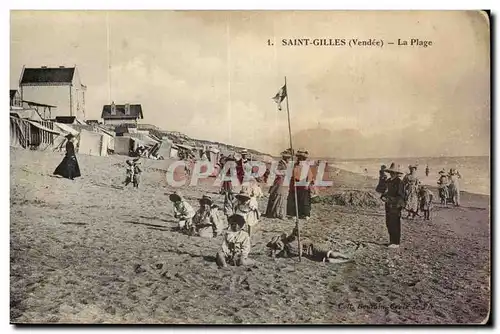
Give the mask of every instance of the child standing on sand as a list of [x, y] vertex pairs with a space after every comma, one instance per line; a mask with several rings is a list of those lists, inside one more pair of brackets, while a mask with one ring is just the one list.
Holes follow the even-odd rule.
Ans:
[[231, 265], [237, 265], [237, 266], [250, 264], [251, 262], [248, 258], [251, 248], [250, 237], [247, 232], [242, 230], [242, 229], [246, 222], [242, 216], [238, 215], [232, 215], [229, 219], [230, 230], [225, 234], [221, 249], [216, 255], [216, 262], [219, 267], [226, 268], [228, 263]]
[[126, 160], [126, 164], [128, 165], [126, 171], [126, 179], [124, 183], [125, 186], [132, 182], [134, 188], [138, 188], [140, 181], [140, 175], [142, 172], [142, 170], [139, 165], [140, 165], [139, 159], [138, 158], [131, 161], [132, 160]]
[[192, 225], [192, 219], [195, 214], [195, 212], [191, 205], [184, 199], [180, 193], [177, 192], [170, 195], [169, 198], [173, 204], [174, 214], [174, 218], [178, 219], [178, 226], [180, 231], [187, 231], [191, 229]]
[[421, 185], [423, 186], [420, 186], [419, 195], [419, 206], [421, 211], [423, 211], [425, 220], [430, 220], [430, 212], [432, 209], [433, 194], [425, 185]]
[[237, 202], [232, 213], [240, 215], [244, 217], [246, 223], [244, 228], [250, 236], [251, 236], [258, 223], [260, 217], [260, 213], [258, 209], [258, 204], [256, 198], [250, 194], [250, 193], [247, 189], [243, 189], [240, 193], [236, 195]]

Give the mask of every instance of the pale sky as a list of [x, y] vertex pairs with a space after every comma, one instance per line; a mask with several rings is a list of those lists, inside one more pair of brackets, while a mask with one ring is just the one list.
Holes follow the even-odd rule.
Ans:
[[[257, 149], [275, 154], [286, 148], [288, 143], [286, 107], [280, 113], [272, 99], [287, 77], [292, 127], [296, 146], [308, 149], [312, 155], [349, 158], [376, 157], [462, 155], [488, 155], [490, 147], [490, 46], [489, 24], [481, 12], [369, 12], [226, 12], [122, 11], [36, 12], [11, 13], [11, 89], [17, 88], [22, 66], [78, 66], [83, 85], [87, 85], [86, 112], [89, 119], [99, 119], [103, 104], [141, 103], [145, 116], [144, 123], [154, 124], [165, 130], [180, 131], [196, 138], [214, 140]], [[386, 45], [382, 48], [280, 46], [282, 38], [374, 38], [397, 42], [397, 38], [431, 40], [434, 46], [427, 48], [398, 47]], [[274, 40], [275, 46], [267, 46], [267, 39]]]

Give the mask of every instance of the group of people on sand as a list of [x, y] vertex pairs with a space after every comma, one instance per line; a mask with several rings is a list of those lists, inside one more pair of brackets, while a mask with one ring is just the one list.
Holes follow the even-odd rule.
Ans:
[[[251, 241], [258, 227], [261, 216], [257, 200], [264, 195], [258, 183], [254, 178], [244, 182], [244, 173], [249, 171], [245, 165], [250, 161], [247, 151], [241, 151], [241, 159], [237, 160], [231, 156], [225, 158], [223, 164], [233, 160], [236, 164], [236, 176], [242, 185], [238, 193], [233, 192], [233, 184], [228, 179], [223, 182], [220, 193], [224, 195], [224, 209], [219, 208], [210, 196], [204, 194], [199, 200], [199, 207], [196, 211], [186, 199], [178, 192], [170, 193], [169, 198], [173, 204], [174, 217], [177, 219], [179, 231], [188, 235], [206, 238], [214, 238], [222, 235], [222, 243], [219, 251], [216, 255], [216, 262], [220, 268], [230, 265], [246, 265], [254, 263], [249, 257], [251, 249]], [[295, 191], [297, 191], [297, 204], [300, 218], [309, 219], [311, 210], [311, 184], [313, 180], [311, 171], [305, 176], [306, 182], [300, 186], [294, 183], [301, 181], [302, 162], [308, 158], [308, 152], [304, 150], [298, 150], [290, 183], [286, 185], [286, 172], [292, 156], [291, 150], [287, 150], [281, 153], [282, 158], [278, 165], [274, 182], [269, 191], [269, 200], [266, 212], [266, 217], [284, 219], [288, 216], [295, 216]], [[327, 246], [304, 239], [300, 250], [295, 246], [298, 232], [295, 228], [290, 234], [284, 233], [272, 238], [267, 244], [271, 258], [296, 256], [300, 254], [316, 260], [321, 260], [325, 262], [341, 263], [351, 261], [353, 252], [359, 247], [354, 247], [349, 254], [333, 251]]]
[[[400, 166], [392, 163], [389, 168], [382, 164], [379, 174], [379, 181], [375, 190], [381, 194], [381, 198], [385, 203], [386, 224], [390, 238], [389, 248], [399, 248], [401, 233], [401, 218], [403, 210], [407, 212], [407, 219], [415, 219], [422, 211], [424, 220], [431, 220], [431, 214], [433, 203], [434, 195], [427, 186], [422, 184], [417, 175], [418, 165], [414, 164], [408, 166], [409, 172], [405, 175]], [[441, 175], [438, 181], [441, 203], [446, 206], [447, 198], [452, 197], [454, 205], [458, 206], [460, 202], [460, 193], [458, 180], [461, 176], [456, 169], [450, 169], [448, 175], [444, 169], [438, 173]], [[426, 176], [428, 173], [428, 165], [426, 168]], [[452, 192], [451, 196], [448, 192]]]

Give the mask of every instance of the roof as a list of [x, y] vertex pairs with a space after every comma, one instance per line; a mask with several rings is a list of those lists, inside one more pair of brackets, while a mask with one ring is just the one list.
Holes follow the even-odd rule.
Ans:
[[133, 119], [138, 118], [143, 119], [142, 105], [138, 104], [130, 104], [130, 115], [125, 115], [125, 105], [121, 105], [115, 104], [116, 110], [116, 115], [111, 115], [111, 105], [104, 105], [102, 111], [101, 118], [106, 119]]
[[30, 101], [23, 100], [21, 101], [25, 103], [29, 106], [46, 107], [53, 108], [57, 108], [56, 106], [44, 104]]
[[42, 130], [56, 135], [63, 135], [60, 132], [50, 129], [36, 122], [27, 120], [29, 123]]
[[41, 83], [71, 83], [73, 80], [75, 69], [74, 67], [70, 68], [62, 67], [57, 68], [25, 68], [23, 72], [20, 84]]

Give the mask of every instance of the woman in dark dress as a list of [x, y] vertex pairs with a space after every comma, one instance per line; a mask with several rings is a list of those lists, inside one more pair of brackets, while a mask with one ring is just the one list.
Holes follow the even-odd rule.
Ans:
[[74, 145], [73, 140], [74, 142], [74, 137], [71, 133], [66, 136], [67, 140], [66, 147], [66, 152], [65, 156], [62, 161], [57, 167], [53, 174], [63, 176], [61, 177], [67, 178], [72, 180], [77, 177], [81, 176], [79, 167], [78, 162], [76, 158]]

